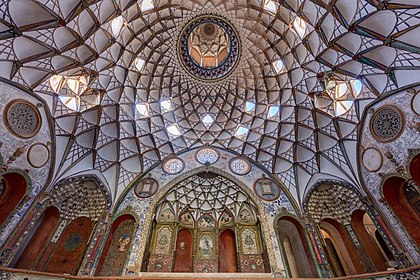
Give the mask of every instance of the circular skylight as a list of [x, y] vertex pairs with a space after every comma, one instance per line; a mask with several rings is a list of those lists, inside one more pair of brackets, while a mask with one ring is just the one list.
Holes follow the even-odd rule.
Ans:
[[179, 38], [179, 56], [181, 63], [189, 73], [193, 76], [202, 80], [217, 80], [232, 72], [238, 61], [240, 51], [240, 47], [237, 34], [232, 26], [223, 18], [212, 15], [205, 15], [196, 18], [186, 25]]

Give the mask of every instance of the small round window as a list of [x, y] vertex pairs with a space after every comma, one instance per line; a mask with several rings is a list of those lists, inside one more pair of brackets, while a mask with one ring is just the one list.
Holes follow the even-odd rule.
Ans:
[[229, 167], [232, 172], [238, 175], [244, 175], [250, 172], [251, 168], [251, 165], [249, 161], [241, 157], [236, 157], [231, 160], [229, 164]]
[[162, 168], [164, 172], [171, 175], [180, 173], [184, 169], [185, 165], [183, 160], [179, 158], [175, 157], [170, 157], [172, 158], [165, 159], [162, 164]]
[[212, 148], [207, 147], [199, 150], [196, 154], [196, 158], [198, 162], [204, 165], [209, 165], [213, 164], [218, 161], [219, 157], [219, 155], [218, 151]]

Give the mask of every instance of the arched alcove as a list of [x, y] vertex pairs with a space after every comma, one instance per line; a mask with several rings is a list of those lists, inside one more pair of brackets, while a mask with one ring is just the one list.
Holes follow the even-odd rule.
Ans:
[[152, 232], [149, 238], [150, 247], [144, 256], [148, 257], [147, 266], [144, 270], [156, 272], [175, 272], [186, 271], [189, 267], [190, 262], [186, 256], [182, 262], [179, 258], [189, 247], [188, 242], [193, 241], [192, 272], [248, 272], [263, 273], [268, 266], [265, 262], [263, 256], [264, 251], [258, 218], [258, 208], [250, 195], [234, 182], [214, 172], [205, 171], [196, 173], [179, 181], [162, 196], [155, 207], [155, 218]]
[[289, 270], [289, 276], [299, 278], [299, 277], [304, 278], [316, 277], [316, 272], [314, 264], [305, 236], [302, 226], [297, 220], [288, 216], [280, 218], [275, 225], [280, 244], [282, 247]]
[[191, 233], [188, 229], [182, 229], [178, 232], [175, 251], [174, 263], [174, 267], [173, 272], [192, 272], [193, 264], [193, 237]]
[[[418, 154], [411, 160], [410, 165], [410, 172], [411, 176], [419, 187], [420, 185], [420, 154]], [[420, 201], [420, 198], [419, 199]]]
[[[358, 209], [365, 209], [365, 205], [358, 190], [342, 181], [333, 181], [331, 182], [321, 182], [313, 187], [307, 198], [305, 205], [306, 210], [311, 219], [319, 225], [324, 241], [323, 245], [329, 262], [335, 276], [339, 276], [352, 275], [375, 271], [375, 267], [371, 265], [371, 257], [361, 244], [360, 237], [351, 224], [353, 212]], [[363, 227], [363, 214], [360, 226]]]
[[81, 263], [83, 257], [89, 244], [89, 240], [93, 227], [92, 221], [86, 217], [79, 217], [72, 221], [66, 228], [57, 243], [45, 269], [48, 272], [64, 274], [65, 273], [75, 275]]
[[126, 214], [119, 217], [113, 222], [109, 233], [108, 234], [95, 274], [98, 276], [118, 276], [122, 275], [125, 266], [128, 260], [130, 249], [134, 235], [135, 225], [135, 219], [131, 214]]
[[226, 229], [220, 234], [219, 239], [219, 271], [222, 272], [230, 272], [228, 273], [238, 272], [237, 255], [237, 249], [235, 238], [236, 240], [234, 231], [230, 229]]
[[388, 260], [386, 256], [382, 253], [377, 241], [374, 233], [378, 230], [377, 229], [372, 220], [366, 212], [358, 209], [353, 212], [352, 217], [352, 226], [358, 237], [364, 249], [370, 258], [375, 267], [377, 271], [384, 271], [388, 268], [386, 264]]
[[321, 233], [324, 240], [323, 248], [326, 254], [327, 259], [331, 270], [333, 275], [339, 277], [345, 276], [347, 274], [342, 261], [343, 257], [343, 255], [338, 249], [337, 245], [333, 245], [338, 242], [336, 241], [333, 242], [333, 237], [330, 233], [325, 230], [324, 231], [321, 227]]
[[27, 181], [25, 177], [19, 173], [11, 172], [12, 173], [3, 174], [0, 179], [0, 183], [2, 186], [0, 193], [0, 227], [7, 220], [9, 216], [20, 202], [24, 196], [27, 190]]
[[52, 235], [55, 231], [60, 219], [59, 214], [59, 210], [55, 207], [48, 207], [44, 212], [38, 220], [36, 225], [32, 230], [30, 235], [26, 238], [24, 243], [15, 257], [15, 261], [11, 262], [11, 266], [17, 268], [30, 270], [35, 268], [37, 263], [37, 259], [41, 256], [49, 240], [51, 239]]
[[412, 204], [413, 198], [419, 194], [410, 186], [408, 186], [406, 180], [402, 178], [393, 176], [389, 178], [384, 182], [383, 187], [383, 194], [385, 199], [388, 203], [391, 208], [404, 226], [407, 229], [408, 233], [419, 246], [420, 244], [420, 232], [419, 228], [420, 220], [420, 215], [419, 210], [415, 207], [417, 206]]
[[[330, 239], [333, 245], [334, 249], [337, 253], [340, 262], [344, 269], [345, 275], [352, 275], [365, 273], [364, 272], [363, 268], [358, 258], [358, 254], [349, 236], [344, 228], [342, 224], [333, 219], [328, 218], [323, 220], [320, 224], [320, 228], [325, 231], [329, 235], [325, 237]], [[329, 259], [333, 259], [333, 257], [330, 250], [327, 251], [330, 255]]]
[[[20, 268], [57, 273], [77, 274], [84, 257], [90, 244], [91, 238], [98, 221], [103, 215], [110, 202], [106, 192], [94, 177], [82, 176], [64, 179], [53, 186], [48, 195], [49, 199], [39, 201], [30, 211], [29, 219], [23, 222], [24, 228], [20, 229], [28, 233], [21, 244], [17, 244], [17, 253], [9, 265]], [[38, 213], [39, 209], [45, 208], [44, 213]]]

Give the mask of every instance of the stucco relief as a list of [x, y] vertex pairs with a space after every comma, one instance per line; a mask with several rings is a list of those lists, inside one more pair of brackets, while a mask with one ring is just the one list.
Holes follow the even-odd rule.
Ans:
[[[28, 178], [31, 183], [27, 191], [27, 197], [14, 211], [0, 231], [0, 246], [3, 245], [6, 239], [11, 233], [22, 219], [27, 210], [33, 203], [34, 199], [45, 185], [49, 176], [51, 162], [48, 160], [42, 167], [38, 168], [33, 167], [28, 160], [27, 154], [30, 146], [36, 143], [41, 143], [47, 146], [51, 151], [51, 135], [48, 122], [48, 118], [45, 112], [45, 108], [41, 106], [39, 101], [31, 96], [27, 93], [17, 88], [0, 81], [0, 91], [1, 95], [0, 104], [0, 112], [4, 111], [6, 105], [12, 100], [18, 99], [27, 101], [36, 106], [40, 114], [41, 122], [39, 131], [32, 138], [24, 139], [13, 136], [5, 126], [4, 122], [0, 122], [0, 137], [2, 144], [0, 148], [0, 153], [5, 163], [8, 167], [10, 171], [15, 170], [25, 170]], [[13, 155], [18, 148], [23, 148], [23, 154], [16, 156]], [[13, 157], [13, 161], [7, 160]]]
[[[139, 215], [139, 225], [136, 231], [129, 261], [127, 267], [127, 274], [137, 274], [140, 270], [143, 256], [149, 236], [149, 227], [156, 204], [162, 196], [177, 182], [184, 176], [189, 176], [195, 173], [197, 169], [203, 169], [208, 168], [212, 170], [219, 170], [233, 178], [242, 185], [247, 187], [247, 192], [253, 195], [253, 185], [256, 180], [264, 176], [268, 177], [269, 175], [253, 164], [251, 170], [247, 175], [239, 176], [230, 171], [229, 166], [230, 160], [236, 156], [223, 150], [218, 150], [220, 154], [220, 159], [209, 167], [205, 167], [195, 160], [196, 149], [178, 156], [185, 162], [185, 169], [181, 174], [175, 175], [170, 175], [164, 172], [160, 165], [146, 174], [159, 182], [160, 188], [153, 197], [141, 199], [135, 195], [133, 189], [130, 190], [117, 209], [117, 213], [123, 212], [125, 208], [130, 207]], [[293, 204], [282, 189], [280, 196], [276, 200], [269, 202], [260, 200], [254, 195], [251, 197], [255, 197], [259, 206], [260, 216], [259, 218], [263, 227], [264, 240], [272, 240], [266, 243], [273, 272], [283, 273], [283, 264], [278, 247], [275, 232], [273, 227], [274, 217], [280, 212], [285, 210], [291, 213], [296, 214]]]
[[[412, 94], [403, 91], [377, 103], [372, 106], [373, 111], [368, 109], [361, 134], [359, 154], [359, 158], [361, 158], [365, 149], [374, 148], [381, 152], [383, 160], [381, 167], [375, 172], [368, 171], [364, 165], [360, 164], [361, 174], [365, 184], [368, 190], [379, 206], [380, 210], [388, 220], [413, 259], [417, 262], [420, 262], [420, 254], [416, 250], [408, 236], [393, 214], [382, 200], [382, 183], [385, 176], [393, 174], [398, 175], [397, 167], [401, 166], [405, 167], [409, 158], [409, 149], [418, 149], [420, 146], [420, 137], [419, 132], [410, 124], [420, 122], [420, 116], [416, 115], [410, 108]], [[378, 142], [372, 134], [369, 125], [374, 111], [384, 106], [395, 106], [404, 112], [406, 123], [400, 136], [393, 141], [386, 143]]]

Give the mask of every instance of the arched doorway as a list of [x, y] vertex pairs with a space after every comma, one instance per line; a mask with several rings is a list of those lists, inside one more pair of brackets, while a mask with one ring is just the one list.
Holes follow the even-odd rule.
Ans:
[[95, 275], [98, 276], [121, 276], [128, 259], [130, 251], [130, 244], [132, 243], [135, 227], [135, 220], [133, 216], [128, 214], [126, 214], [119, 217], [113, 222], [98, 264]]
[[413, 202], [418, 200], [419, 196], [417, 192], [413, 187], [408, 185], [405, 179], [398, 177], [390, 177], [384, 182], [383, 189], [383, 193], [384, 197], [387, 202], [413, 239], [420, 246], [420, 233], [419, 229], [420, 219], [420, 210], [416, 208], [420, 205], [420, 204], [413, 204]]
[[290, 277], [303, 278], [317, 277], [313, 260], [311, 256], [302, 226], [299, 222], [291, 217], [281, 217], [276, 224], [276, 229], [280, 243], [282, 247], [289, 270], [288, 272]]
[[232, 230], [226, 229], [220, 234], [219, 241], [219, 272], [227, 272], [231, 273], [234, 272], [238, 272], [236, 247], [235, 234]]
[[[234, 182], [222, 176], [212, 172], [202, 172], [191, 176], [173, 186], [158, 202], [155, 211], [155, 219], [152, 232], [149, 239], [151, 244], [144, 257], [148, 257], [147, 265], [143, 270], [158, 272], [183, 272], [188, 271], [205, 273], [228, 272], [247, 272], [264, 273], [266, 266], [263, 256], [264, 249], [259, 224], [257, 207], [251, 197]], [[193, 251], [191, 262], [189, 259], [189, 252], [190, 244]]]
[[335, 276], [342, 276], [360, 274], [364, 273], [363, 267], [361, 265], [358, 259], [358, 255], [348, 235], [345, 231], [344, 227], [338, 222], [332, 219], [327, 218], [320, 223], [320, 227], [326, 235], [323, 236], [326, 242], [328, 255], [328, 259], [332, 260], [331, 264], [335, 272]]
[[353, 229], [351, 224], [352, 212], [365, 203], [361, 200], [361, 196], [356, 189], [341, 182], [337, 182], [333, 184], [319, 184], [316, 188], [312, 189], [307, 199], [305, 207], [309, 216], [319, 225], [322, 234], [325, 241], [323, 245], [334, 275], [339, 276], [352, 275], [376, 271], [371, 263], [368, 256], [359, 240], [357, 232]]
[[331, 269], [334, 276], [341, 277], [346, 275], [347, 274], [343, 264], [341, 260], [343, 257], [340, 258], [339, 253], [336, 248], [336, 247], [333, 242], [333, 238], [331, 234], [321, 228], [321, 233], [324, 240], [323, 248], [326, 254], [327, 259]]
[[186, 229], [181, 229], [178, 233], [175, 252], [174, 267], [174, 272], [192, 272], [192, 262], [193, 238], [191, 233]]
[[385, 271], [387, 268], [387, 263], [389, 260], [385, 253], [383, 252], [377, 239], [374, 233], [378, 231], [372, 220], [366, 212], [362, 210], [355, 210], [352, 215], [352, 226], [358, 237], [365, 251], [368, 255], [377, 271]]
[[20, 202], [24, 196], [27, 190], [27, 182], [25, 178], [21, 174], [17, 173], [8, 173], [3, 175], [0, 179], [0, 227], [7, 220], [9, 216]]

